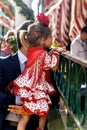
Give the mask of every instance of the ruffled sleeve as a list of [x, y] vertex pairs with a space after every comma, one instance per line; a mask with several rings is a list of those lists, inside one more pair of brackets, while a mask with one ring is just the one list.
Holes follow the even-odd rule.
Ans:
[[55, 53], [52, 53], [50, 56], [47, 52], [45, 57], [44, 64], [44, 68], [43, 66], [44, 70], [46, 70], [50, 69], [54, 70], [55, 67], [58, 68], [59, 60], [59, 55]]

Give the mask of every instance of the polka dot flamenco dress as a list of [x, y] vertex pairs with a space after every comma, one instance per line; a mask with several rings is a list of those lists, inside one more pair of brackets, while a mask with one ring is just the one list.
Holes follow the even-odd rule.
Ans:
[[53, 53], [50, 55], [43, 49], [39, 47], [35, 47], [33, 48], [29, 48], [28, 54], [28, 58], [29, 57], [24, 70], [21, 74], [21, 75], [17, 77], [14, 81], [9, 84], [8, 89], [10, 89], [11, 93], [13, 93], [15, 95], [20, 95], [23, 102], [23, 107], [25, 110], [26, 111], [31, 114], [35, 114], [40, 116], [44, 116], [48, 114], [49, 110], [49, 105], [53, 103], [51, 101], [49, 95], [51, 95], [55, 93], [55, 88], [54, 90], [53, 86], [50, 81], [50, 74], [49, 70], [54, 68], [57, 64], [58, 62], [58, 58], [56, 54], [54, 53]]

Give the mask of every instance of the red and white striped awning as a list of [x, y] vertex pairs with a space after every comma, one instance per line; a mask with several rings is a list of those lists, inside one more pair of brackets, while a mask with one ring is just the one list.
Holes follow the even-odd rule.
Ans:
[[71, 14], [72, 12], [71, 18], [70, 33], [69, 34], [71, 41], [77, 36], [75, 35], [78, 35], [80, 31], [83, 26], [87, 25], [87, 0], [72, 0], [72, 8], [71, 12], [72, 10]]
[[58, 7], [59, 7], [59, 6], [63, 0], [44, 0], [45, 11], [46, 15], [49, 15], [52, 11]]
[[[14, 28], [15, 22], [15, 18], [12, 14], [9, 8], [1, 2], [0, 3], [0, 26], [2, 26], [8, 29], [10, 29]], [[3, 9], [7, 12], [8, 16], [6, 15], [5, 14], [2, 10]]]
[[53, 42], [54, 42], [56, 41], [61, 43], [62, 44], [67, 45], [68, 40], [69, 38], [69, 34], [68, 36], [69, 32], [70, 16], [70, 0], [61, 0], [53, 1], [51, 0], [51, 4], [50, 5], [52, 6], [49, 6], [47, 4], [46, 9], [47, 9], [48, 6], [50, 8], [47, 10], [46, 11], [45, 14], [49, 16], [50, 24], [51, 29], [52, 27], [52, 32]]
[[15, 18], [12, 14], [9, 8], [7, 7], [9, 6], [7, 6], [1, 2], [0, 3], [0, 7], [4, 9], [4, 11], [5, 9], [8, 15], [9, 15], [11, 19], [15, 20]]
[[69, 38], [72, 41], [76, 36], [77, 35], [78, 35], [82, 27], [87, 24], [87, 0], [44, 0], [45, 9], [45, 13], [49, 18], [50, 21], [50, 25], [49, 25], [52, 29], [53, 42], [57, 41], [62, 43], [63, 44], [67, 46], [68, 44]]

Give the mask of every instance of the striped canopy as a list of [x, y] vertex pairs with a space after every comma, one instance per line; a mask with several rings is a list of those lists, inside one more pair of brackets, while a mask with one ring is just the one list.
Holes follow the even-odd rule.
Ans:
[[57, 41], [58, 42], [67, 46], [69, 41], [71, 40], [72, 41], [76, 36], [77, 35], [78, 35], [82, 27], [87, 24], [87, 0], [44, 0], [45, 10], [45, 14], [48, 15], [50, 21], [50, 25], [48, 25], [52, 28], [52, 32], [53, 42]]

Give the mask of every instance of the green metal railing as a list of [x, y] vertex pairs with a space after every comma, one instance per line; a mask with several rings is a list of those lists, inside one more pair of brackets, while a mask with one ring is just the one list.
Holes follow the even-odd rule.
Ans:
[[[57, 71], [54, 71], [54, 77], [58, 91], [59, 91], [62, 98], [67, 109], [67, 121], [65, 125], [65, 129], [67, 130], [71, 127], [76, 130], [86, 130], [87, 128], [87, 85], [87, 61], [83, 60], [80, 58], [75, 57], [65, 52], [61, 54], [60, 63], [60, 64]], [[83, 83], [83, 81], [86, 87], [85, 90], [86, 92], [84, 101], [85, 103], [84, 110], [81, 109], [81, 101], [83, 97], [81, 96], [82, 91], [81, 87]], [[73, 123], [70, 123], [71, 122]]]

